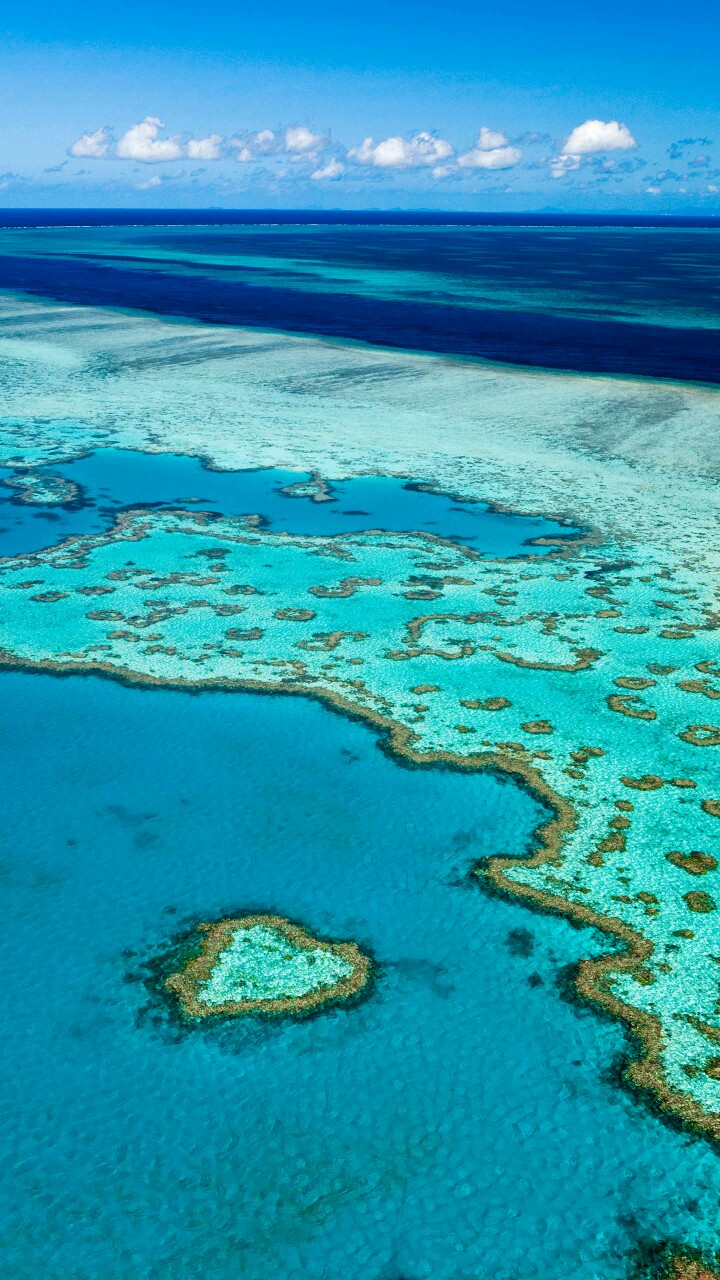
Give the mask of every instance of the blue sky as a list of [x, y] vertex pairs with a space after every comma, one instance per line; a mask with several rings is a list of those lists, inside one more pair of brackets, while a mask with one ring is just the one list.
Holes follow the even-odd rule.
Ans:
[[4, 1], [0, 18], [0, 202], [5, 205], [294, 207], [619, 210], [720, 212], [720, 6], [716, 0], [657, 1], [508, 3], [329, 2], [207, 5], [129, 0], [119, 5]]

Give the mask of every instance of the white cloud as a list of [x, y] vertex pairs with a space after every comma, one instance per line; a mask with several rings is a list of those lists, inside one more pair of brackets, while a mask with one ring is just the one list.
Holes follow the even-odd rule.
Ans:
[[576, 170], [580, 167], [581, 159], [579, 155], [562, 154], [558, 156], [553, 157], [550, 162], [551, 177], [557, 179], [572, 171]]
[[707, 191], [712, 194], [717, 194], [720, 192], [720, 188], [715, 184], [707, 184]]
[[475, 149], [489, 151], [508, 146], [509, 140], [503, 132], [491, 130], [484, 126], [482, 126], [479, 132], [478, 138], [475, 144]]
[[275, 149], [277, 142], [275, 134], [271, 129], [263, 129], [253, 135], [252, 142], [252, 148], [256, 154], [266, 154]]
[[[200, 163], [233, 160], [242, 164], [258, 164], [267, 175], [333, 182], [361, 167], [367, 170], [366, 178], [394, 172], [426, 171], [436, 181], [459, 180], [473, 173], [511, 170], [530, 155], [524, 148], [544, 139], [544, 135], [530, 134], [510, 139], [505, 131], [482, 125], [471, 147], [458, 155], [450, 141], [425, 129], [410, 136], [367, 137], [349, 150], [333, 143], [330, 133], [316, 133], [307, 123], [237, 133], [229, 138], [214, 132], [197, 138], [186, 132], [169, 134], [159, 117], [149, 116], [130, 125], [117, 142], [108, 125], [82, 135], [68, 147], [68, 156], [83, 159], [114, 159], [150, 165], [187, 160]], [[525, 165], [557, 179], [589, 167], [597, 179], [599, 169], [629, 172], [645, 163], [632, 153], [638, 144], [627, 126], [617, 120], [605, 121], [590, 118], [572, 130], [555, 155], [546, 155]], [[717, 175], [700, 156], [694, 163], [698, 179], [711, 182]], [[660, 185], [658, 178], [652, 177], [653, 185]], [[138, 189], [150, 189], [144, 182]]]
[[213, 134], [204, 138], [198, 139], [191, 139], [187, 142], [186, 153], [189, 158], [208, 161], [220, 159], [222, 154], [223, 136], [218, 134]]
[[285, 130], [284, 141], [284, 147], [287, 152], [305, 154], [316, 150], [325, 142], [322, 135], [315, 134], [305, 126], [297, 127], [289, 127]]
[[316, 181], [327, 180], [336, 180], [340, 178], [345, 171], [345, 166], [336, 159], [332, 159], [322, 167], [314, 171], [311, 175], [311, 179]]
[[76, 158], [90, 158], [99, 159], [104, 158], [108, 155], [113, 139], [108, 127], [102, 126], [92, 133], [85, 133], [68, 147], [68, 154]]
[[177, 160], [183, 157], [183, 147], [179, 136], [162, 139], [158, 137], [159, 130], [165, 127], [159, 118], [148, 116], [142, 121], [131, 126], [117, 144], [116, 154], [119, 158], [137, 161], [144, 163], [157, 163]]
[[406, 169], [424, 167], [433, 167], [453, 154], [453, 149], [450, 143], [442, 139], [434, 137], [429, 132], [422, 132], [409, 139], [404, 139], [398, 136], [388, 138], [375, 144], [371, 137], [365, 138], [361, 146], [349, 149], [348, 158], [359, 165], [369, 165], [384, 169]]
[[661, 195], [661, 188], [657, 186], [648, 186], [645, 190], [647, 194], [654, 196]]
[[161, 174], [155, 174], [147, 179], [135, 184], [135, 190], [151, 190], [166, 186], [167, 184], [183, 180], [187, 178], [186, 170], [178, 169], [168, 172], [166, 171]]
[[[483, 128], [473, 148], [469, 151], [458, 157], [458, 164], [464, 168], [470, 168], [492, 170], [499, 170], [511, 168], [518, 164], [522, 157], [522, 149], [510, 146], [504, 134], [495, 133]], [[490, 141], [497, 145], [489, 146]]]
[[246, 134], [234, 137], [229, 140], [228, 145], [235, 153], [235, 159], [240, 163], [250, 163], [261, 157], [277, 153], [282, 144], [271, 129], [264, 129], [252, 134]]
[[595, 119], [586, 121], [571, 132], [562, 149], [562, 153], [566, 155], [579, 156], [608, 151], [634, 149], [637, 145], [635, 139], [626, 125], [617, 121], [605, 122]]

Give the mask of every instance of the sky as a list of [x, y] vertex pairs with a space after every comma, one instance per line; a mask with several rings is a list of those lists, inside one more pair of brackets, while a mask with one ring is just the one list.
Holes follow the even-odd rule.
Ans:
[[720, 3], [716, 0], [509, 1], [461, 0], [366, 0], [246, 3], [125, 0], [120, 4], [4, 0], [0, 12], [0, 205], [4, 207], [333, 208], [720, 213]]

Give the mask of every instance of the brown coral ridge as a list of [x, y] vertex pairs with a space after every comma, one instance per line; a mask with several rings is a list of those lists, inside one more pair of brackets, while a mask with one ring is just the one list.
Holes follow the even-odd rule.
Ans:
[[695, 1249], [687, 1244], [681, 1244], [676, 1240], [661, 1240], [661, 1242], [642, 1242], [634, 1253], [635, 1265], [629, 1265], [633, 1280], [720, 1280], [719, 1259], [715, 1254], [714, 1261], [708, 1262], [699, 1249]]
[[641, 704], [641, 699], [635, 694], [612, 694], [607, 697], [607, 702], [610, 710], [620, 713], [632, 718], [647, 720], [653, 720], [657, 719], [655, 710], [636, 704]]
[[[55, 473], [50, 474], [29, 467], [25, 468], [17, 468], [14, 474], [1, 481], [3, 485], [14, 490], [11, 500], [14, 504], [61, 507], [66, 510], [80, 510], [87, 505], [83, 488], [75, 482]], [[39, 501], [35, 495], [36, 490], [24, 483], [28, 480], [32, 480], [49, 483], [49, 489], [55, 486], [56, 496]]]
[[632, 1276], [632, 1280], [720, 1280], [720, 1272], [718, 1268], [720, 1257], [716, 1254], [712, 1254], [712, 1261], [708, 1261], [709, 1255], [703, 1256], [702, 1252], [694, 1247], [676, 1240], [644, 1241], [639, 1243], [630, 1261], [628, 1277]]
[[382, 579], [375, 577], [366, 577], [350, 576], [342, 579], [337, 584], [330, 586], [322, 585], [312, 586], [307, 589], [308, 593], [322, 599], [348, 598], [353, 595], [362, 587], [373, 587], [382, 585]]
[[539, 660], [532, 660], [523, 658], [506, 651], [496, 651], [495, 656], [500, 660], [527, 669], [566, 672], [578, 672], [590, 668], [603, 655], [602, 651], [591, 648], [579, 648], [572, 646], [572, 652], [576, 654], [575, 662], [565, 663], [546, 662]]
[[720, 1272], [708, 1266], [696, 1258], [681, 1254], [676, 1254], [670, 1259], [668, 1268], [665, 1274], [668, 1280], [720, 1280]]
[[611, 985], [613, 974], [627, 973], [640, 982], [646, 982], [648, 973], [646, 966], [653, 953], [652, 943], [639, 932], [617, 918], [601, 915], [587, 906], [512, 879], [506, 873], [521, 863], [534, 867], [561, 860], [560, 847], [564, 835], [575, 824], [574, 812], [547, 788], [544, 799], [554, 805], [556, 815], [538, 831], [539, 845], [531, 855], [524, 857], [491, 857], [477, 868], [477, 872], [492, 889], [507, 897], [518, 898], [534, 909], [567, 917], [575, 925], [596, 928], [619, 943], [623, 950], [578, 962], [574, 977], [574, 989], [580, 997], [602, 1012], [624, 1023], [633, 1038], [637, 1051], [624, 1068], [624, 1078], [633, 1088], [649, 1097], [666, 1117], [716, 1142], [720, 1141], [720, 1114], [707, 1112], [692, 1098], [669, 1085], [662, 1068], [663, 1036], [659, 1018], [624, 1002], [613, 991]]
[[319, 472], [312, 472], [307, 480], [302, 478], [281, 488], [280, 492], [285, 496], [291, 498], [306, 498], [317, 504], [336, 500], [328, 481]]
[[671, 851], [666, 855], [666, 859], [677, 867], [694, 876], [701, 876], [717, 869], [718, 865], [717, 859], [711, 855], [700, 851], [693, 851], [686, 853], [679, 851]]
[[[227, 918], [197, 925], [200, 942], [199, 950], [182, 969], [166, 978], [165, 986], [178, 1000], [183, 1014], [188, 1018], [225, 1017], [256, 1013], [273, 1016], [284, 1015], [306, 1015], [327, 1005], [350, 999], [366, 987], [371, 977], [371, 959], [354, 943], [342, 943], [322, 940], [310, 934], [300, 926], [285, 917], [271, 914], [254, 914], [235, 918]], [[316, 989], [298, 997], [285, 997], [272, 1000], [229, 1001], [216, 1005], [209, 1005], [198, 998], [199, 987], [209, 979], [220, 956], [231, 943], [234, 935], [241, 929], [249, 929], [256, 925], [281, 933], [293, 946], [310, 951], [325, 950], [341, 958], [353, 967], [351, 973], [331, 986]]]
[[690, 725], [683, 731], [678, 734], [681, 739], [691, 744], [699, 747], [720, 746], [720, 727], [706, 723], [702, 724], [698, 723]]

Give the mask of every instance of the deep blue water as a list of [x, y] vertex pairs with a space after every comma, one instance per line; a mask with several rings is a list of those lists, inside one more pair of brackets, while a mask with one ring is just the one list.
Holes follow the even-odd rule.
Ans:
[[430, 217], [424, 225], [362, 225], [357, 217], [333, 227], [304, 225], [259, 226], [244, 215], [235, 225], [168, 225], [151, 227], [146, 217], [137, 225], [102, 226], [99, 214], [88, 229], [28, 226], [0, 232], [0, 286], [74, 303], [138, 309], [214, 323], [273, 328], [382, 345], [546, 368], [720, 382], [720, 234], [697, 223], [654, 224], [653, 229], [625, 224], [530, 227], [516, 224], [443, 227]]
[[[619, 1028], [558, 998], [559, 968], [592, 949], [592, 937], [484, 894], [466, 879], [475, 858], [501, 849], [522, 854], [542, 813], [532, 798], [497, 777], [403, 768], [379, 751], [373, 733], [307, 699], [133, 690], [103, 679], [4, 674], [0, 680], [3, 762], [3, 995], [0, 1245], [4, 1276], [18, 1280], [401, 1280], [623, 1280], [627, 1256], [640, 1241], [674, 1238], [713, 1244], [720, 1194], [720, 1163], [706, 1145], [669, 1130], [604, 1076], [624, 1042]], [[358, 939], [379, 961], [377, 987], [366, 1002], [301, 1023], [245, 1023], [181, 1034], [146, 985], [146, 961], [195, 920], [264, 907], [295, 916], [321, 934]]]
[[[79, 499], [68, 508], [36, 506], [19, 501], [14, 490], [0, 485], [0, 556], [18, 555], [43, 548], [67, 537], [107, 530], [119, 509], [131, 506], [163, 505], [175, 507], [192, 503], [192, 509], [207, 510], [228, 516], [258, 514], [277, 532], [328, 536], [371, 529], [430, 532], [458, 541], [483, 554], [506, 557], [529, 553], [531, 538], [570, 536], [577, 531], [539, 517], [505, 515], [479, 503], [464, 503], [446, 495], [416, 490], [411, 483], [388, 477], [357, 478], [332, 486], [332, 500], [318, 503], [306, 497], [287, 496], [282, 489], [306, 477], [276, 470], [220, 472], [208, 469], [195, 457], [105, 449], [71, 463], [47, 469], [80, 485]], [[17, 473], [9, 468], [0, 468], [0, 481]], [[534, 553], [545, 554], [549, 548], [536, 547]]]
[[348, 210], [234, 209], [217, 208], [179, 209], [5, 208], [0, 211], [0, 225], [9, 227], [138, 226], [292, 225], [403, 226], [578, 226], [664, 228], [673, 227], [713, 228], [720, 226], [720, 217], [707, 215], [671, 215], [582, 213], [568, 214], [549, 210], [536, 213], [498, 213], [455, 211]]

